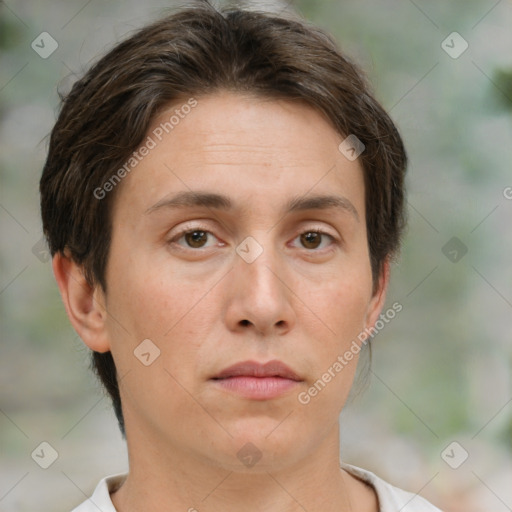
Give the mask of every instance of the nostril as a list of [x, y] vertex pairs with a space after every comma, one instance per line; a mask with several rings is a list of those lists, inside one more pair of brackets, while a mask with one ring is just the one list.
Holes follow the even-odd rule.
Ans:
[[240, 323], [245, 326], [249, 325], [250, 323], [251, 322], [246, 319], [245, 319], [240, 322]]

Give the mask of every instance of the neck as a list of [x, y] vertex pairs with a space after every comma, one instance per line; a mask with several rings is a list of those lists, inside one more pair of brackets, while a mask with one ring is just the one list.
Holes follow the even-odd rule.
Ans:
[[342, 470], [339, 464], [339, 426], [337, 422], [317, 450], [309, 456], [286, 466], [259, 468], [257, 464], [243, 472], [215, 465], [210, 461], [200, 459], [194, 454], [186, 453], [178, 446], [173, 446], [166, 452], [150, 447], [161, 446], [148, 439], [140, 439], [140, 435], [128, 436], [128, 449], [130, 465], [130, 472], [123, 486], [111, 496], [118, 512], [131, 512], [137, 510], [185, 511], [211, 512], [220, 510], [231, 512], [264, 510], [268, 512], [302, 512], [306, 510], [321, 510], [325, 512], [351, 512], [360, 483]]

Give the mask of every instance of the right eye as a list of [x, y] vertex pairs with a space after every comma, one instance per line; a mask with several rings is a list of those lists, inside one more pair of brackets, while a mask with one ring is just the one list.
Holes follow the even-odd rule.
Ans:
[[180, 233], [169, 242], [172, 243], [176, 243], [183, 247], [183, 245], [179, 243], [182, 239], [186, 244], [186, 248], [198, 249], [208, 247], [206, 244], [208, 240], [208, 234], [213, 236], [211, 232], [205, 230], [199, 229], [194, 229], [192, 230], [187, 230]]

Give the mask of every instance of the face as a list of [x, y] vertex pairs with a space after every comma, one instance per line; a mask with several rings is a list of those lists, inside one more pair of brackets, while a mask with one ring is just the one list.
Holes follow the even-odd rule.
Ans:
[[[162, 452], [186, 454], [228, 469], [244, 470], [243, 455], [262, 457], [253, 470], [289, 465], [316, 451], [337, 432], [338, 417], [349, 392], [356, 367], [358, 335], [375, 322], [382, 306], [383, 284], [374, 295], [367, 239], [363, 174], [358, 161], [349, 161], [337, 149], [343, 139], [315, 109], [296, 103], [221, 93], [197, 99], [197, 105], [167, 132], [157, 131], [179, 105], [175, 105], [154, 121], [147, 134], [157, 143], [119, 185], [113, 212], [113, 235], [107, 270], [105, 349], [111, 350], [117, 367], [129, 444], [150, 442]], [[342, 356], [352, 347], [352, 360]]]

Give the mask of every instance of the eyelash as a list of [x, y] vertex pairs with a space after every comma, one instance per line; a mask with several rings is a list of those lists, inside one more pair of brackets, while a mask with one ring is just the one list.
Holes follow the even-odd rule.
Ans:
[[[168, 242], [169, 245], [174, 244], [178, 241], [184, 236], [188, 234], [196, 231], [200, 231], [215, 236], [211, 231], [207, 229], [203, 226], [197, 225], [192, 228], [190, 227], [182, 230], [178, 233], [171, 239]], [[330, 247], [335, 246], [341, 244], [334, 236], [319, 228], [315, 228], [306, 229], [300, 232], [295, 236], [293, 240], [294, 240], [304, 234], [309, 233], [318, 233], [324, 237], [328, 237], [331, 241]], [[179, 246], [184, 250], [191, 250], [197, 252], [206, 249], [202, 247], [200, 248], [185, 247]], [[303, 248], [305, 250], [310, 253], [317, 252], [322, 252], [322, 249], [311, 249]], [[327, 248], [323, 248], [324, 252]]]

